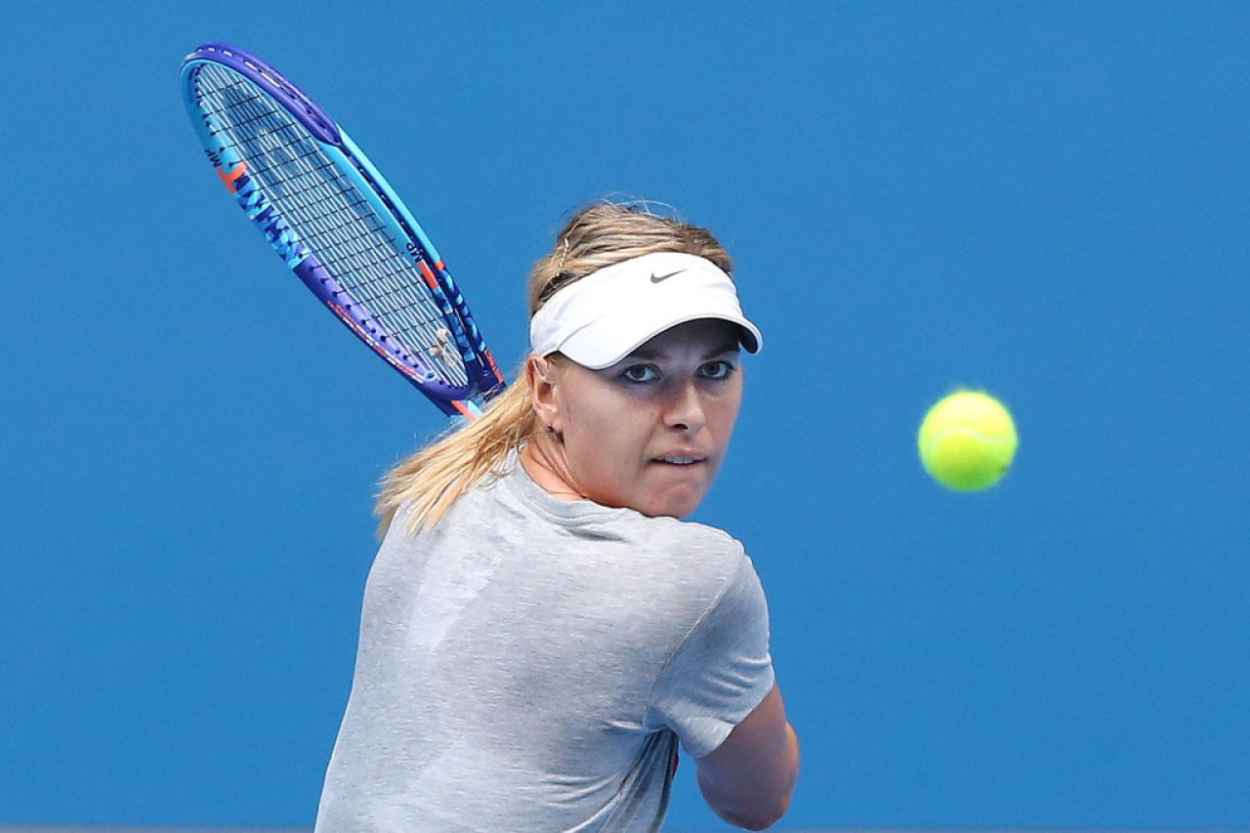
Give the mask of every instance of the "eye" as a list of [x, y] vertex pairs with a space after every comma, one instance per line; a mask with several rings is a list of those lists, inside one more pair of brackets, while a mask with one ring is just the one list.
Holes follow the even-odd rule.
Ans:
[[629, 382], [637, 384], [642, 384], [654, 381], [660, 377], [657, 370], [653, 365], [643, 365], [633, 365], [625, 369], [620, 375]]
[[729, 378], [737, 369], [731, 362], [720, 360], [703, 365], [700, 369], [700, 374], [705, 378], [716, 380], [724, 380]]

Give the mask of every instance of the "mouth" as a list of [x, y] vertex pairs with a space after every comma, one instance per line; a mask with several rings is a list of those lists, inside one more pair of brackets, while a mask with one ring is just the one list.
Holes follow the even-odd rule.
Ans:
[[678, 467], [687, 467], [700, 465], [706, 462], [706, 458], [689, 456], [664, 456], [666, 457], [652, 459], [652, 462], [664, 465]]

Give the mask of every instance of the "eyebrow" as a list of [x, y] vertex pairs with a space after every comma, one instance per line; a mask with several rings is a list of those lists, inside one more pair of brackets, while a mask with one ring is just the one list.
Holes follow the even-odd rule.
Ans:
[[[650, 349], [640, 348], [629, 354], [629, 358], [638, 358], [652, 360], [663, 358], [665, 355], [663, 352]], [[704, 360], [709, 359], [730, 352], [738, 352], [740, 349], [738, 342], [736, 341], [724, 345], [711, 351], [704, 356]]]

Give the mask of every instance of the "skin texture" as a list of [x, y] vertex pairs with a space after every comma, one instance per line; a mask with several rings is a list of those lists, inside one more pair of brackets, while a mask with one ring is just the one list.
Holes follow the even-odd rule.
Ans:
[[[533, 407], [542, 427], [521, 452], [521, 461], [532, 478], [554, 497], [570, 501], [587, 499], [606, 506], [630, 508], [649, 516], [684, 517], [695, 510], [711, 485], [727, 451], [741, 403], [743, 386], [736, 325], [717, 319], [702, 319], [675, 326], [648, 341], [623, 361], [603, 370], [590, 370], [562, 356], [530, 357], [525, 368], [531, 384]], [[704, 458], [693, 465], [680, 466], [656, 462], [659, 457], [678, 454]]]

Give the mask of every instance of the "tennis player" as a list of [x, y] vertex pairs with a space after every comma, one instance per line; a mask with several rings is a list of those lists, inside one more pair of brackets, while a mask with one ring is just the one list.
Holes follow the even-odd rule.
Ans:
[[770, 658], [767, 603], [752, 562], [739, 542], [719, 529], [681, 520], [699, 506], [726, 454], [743, 394], [741, 352], [758, 353], [763, 337], [741, 310], [727, 253], [708, 231], [638, 207], [604, 202], [580, 210], [560, 233], [554, 250], [535, 264], [529, 284], [531, 352], [517, 381], [475, 421], [440, 438], [386, 474], [377, 507], [382, 543], [366, 583], [354, 681], [324, 782], [316, 833], [534, 833], [661, 830], [681, 745], [695, 762], [700, 790], [715, 812], [733, 825], [760, 831], [777, 821], [788, 807], [799, 764], [798, 739], [788, 722]]

